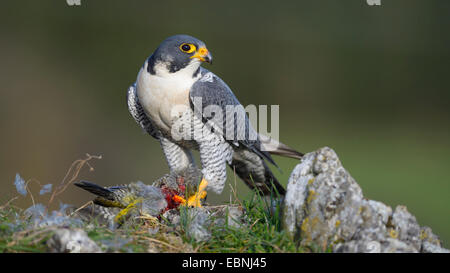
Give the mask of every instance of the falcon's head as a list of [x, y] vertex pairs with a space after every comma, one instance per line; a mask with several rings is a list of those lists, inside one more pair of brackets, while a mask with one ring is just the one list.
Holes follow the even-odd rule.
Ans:
[[205, 45], [205, 43], [189, 35], [176, 35], [170, 37], [163, 41], [148, 60], [148, 64], [147, 71], [152, 74], [155, 74], [160, 72], [165, 73], [175, 73], [186, 68], [193, 71], [197, 71], [202, 62], [212, 63], [212, 57]]

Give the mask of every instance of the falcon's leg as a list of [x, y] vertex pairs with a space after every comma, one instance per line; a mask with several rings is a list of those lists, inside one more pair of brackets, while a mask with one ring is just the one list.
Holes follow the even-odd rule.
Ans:
[[209, 134], [204, 134], [202, 140], [197, 141], [199, 145], [200, 159], [202, 164], [203, 182], [206, 182], [204, 186], [208, 185], [208, 188], [219, 194], [222, 192], [227, 178], [226, 169], [227, 162], [231, 163], [231, 161], [233, 150], [229, 144], [224, 140], [222, 136], [209, 132]]
[[163, 137], [160, 137], [160, 143], [162, 147], [164, 154], [169, 166], [170, 171], [178, 173], [186, 169], [190, 166], [195, 166], [195, 162], [191, 153], [188, 149], [184, 148], [173, 142]]
[[[180, 173], [188, 168], [195, 166], [195, 163], [192, 155], [190, 151], [165, 138], [161, 137], [160, 142], [171, 172]], [[183, 204], [188, 206], [201, 207], [201, 200], [206, 197], [206, 189], [208, 182], [203, 178], [197, 189], [196, 193], [191, 196], [189, 196], [187, 201], [180, 196], [176, 196], [176, 201]]]

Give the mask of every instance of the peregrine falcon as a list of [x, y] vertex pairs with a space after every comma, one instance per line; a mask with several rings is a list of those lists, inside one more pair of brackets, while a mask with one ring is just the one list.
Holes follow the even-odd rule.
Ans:
[[[127, 102], [129, 111], [139, 126], [160, 142], [171, 172], [178, 172], [195, 163], [190, 150], [199, 150], [203, 178], [201, 186], [221, 194], [226, 181], [226, 165], [230, 166], [235, 173], [252, 189], [266, 195], [272, 192], [277, 192], [281, 195], [285, 195], [285, 190], [277, 180], [265, 162], [276, 165], [270, 154], [274, 154], [299, 159], [304, 155], [273, 139], [258, 133], [252, 128], [245, 110], [226, 83], [216, 75], [200, 65], [204, 62], [212, 64], [212, 56], [203, 42], [189, 35], [175, 35], [164, 40], [150, 57], [146, 59], [138, 74], [136, 82], [130, 86], [127, 92]], [[199, 203], [194, 196], [187, 204], [194, 206]]]

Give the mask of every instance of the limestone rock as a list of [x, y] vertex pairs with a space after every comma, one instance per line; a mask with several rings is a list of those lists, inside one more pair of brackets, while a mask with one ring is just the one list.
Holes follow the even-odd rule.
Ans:
[[392, 208], [380, 202], [364, 198], [361, 188], [344, 168], [335, 152], [327, 146], [315, 152], [306, 154], [300, 163], [295, 168], [290, 176], [284, 201], [283, 218], [284, 228], [293, 239], [299, 240], [301, 245], [308, 246], [317, 246], [323, 251], [330, 249], [334, 252], [444, 252], [449, 251], [442, 248], [439, 238], [432, 233], [430, 228], [421, 228], [413, 215], [408, 212], [405, 206], [398, 206], [393, 212]]
[[197, 241], [208, 241], [211, 237], [211, 233], [210, 228], [212, 223], [211, 219], [211, 215], [209, 211], [204, 208], [192, 208], [187, 210], [188, 225], [187, 226], [187, 235]]
[[84, 230], [80, 229], [59, 228], [54, 231], [54, 235], [49, 239], [48, 243], [49, 251], [52, 252], [78, 253], [98, 253], [102, 252], [100, 248], [94, 241], [89, 238]]

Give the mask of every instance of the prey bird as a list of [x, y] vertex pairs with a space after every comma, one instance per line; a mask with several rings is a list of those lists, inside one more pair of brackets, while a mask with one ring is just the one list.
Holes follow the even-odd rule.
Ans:
[[[94, 207], [96, 216], [100, 216], [114, 223], [123, 223], [125, 218], [135, 215], [141, 215], [151, 217], [156, 217], [168, 210], [176, 208], [181, 205], [185, 205], [189, 202], [198, 207], [201, 206], [201, 202], [206, 194], [204, 187], [200, 188], [199, 183], [202, 177], [201, 171], [193, 166], [189, 166], [180, 173], [169, 173], [157, 180], [151, 185], [147, 185], [139, 181], [139, 182], [115, 186], [103, 187], [94, 183], [86, 181], [80, 181], [73, 184], [95, 195], [93, 203], [99, 207]], [[194, 200], [196, 191], [202, 193], [198, 198]]]
[[[131, 85], [127, 92], [127, 101], [129, 112], [142, 129], [159, 141], [171, 172], [180, 171], [195, 163], [190, 150], [199, 150], [203, 176], [201, 186], [220, 194], [226, 182], [226, 164], [230, 167], [250, 188], [266, 195], [274, 191], [284, 196], [285, 190], [272, 173], [266, 162], [276, 165], [272, 158], [271, 154], [299, 159], [304, 155], [277, 141], [257, 132], [251, 125], [245, 110], [226, 83], [216, 75], [201, 66], [202, 62], [212, 63], [212, 56], [205, 43], [189, 35], [175, 35], [164, 40], [150, 57], [146, 59], [137, 76], [136, 82]], [[187, 202], [190, 207], [200, 205], [197, 201], [200, 193], [196, 193], [194, 198]], [[230, 115], [229, 109], [233, 109]]]

